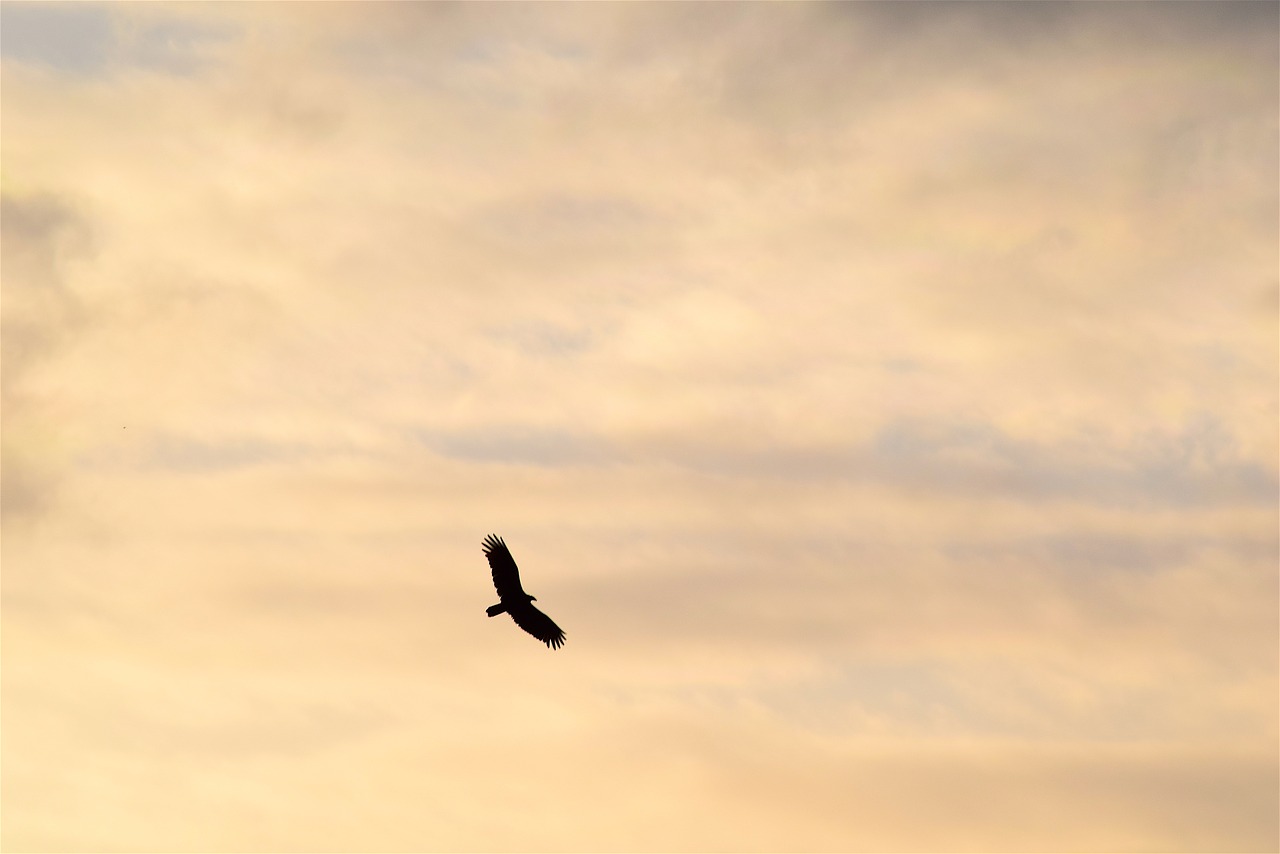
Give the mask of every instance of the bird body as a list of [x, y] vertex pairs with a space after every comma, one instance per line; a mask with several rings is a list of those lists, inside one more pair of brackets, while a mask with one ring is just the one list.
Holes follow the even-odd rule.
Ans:
[[524, 591], [520, 583], [519, 570], [504, 541], [491, 533], [483, 542], [483, 551], [490, 565], [493, 582], [500, 599], [499, 603], [486, 608], [489, 618], [507, 612], [518, 626], [554, 650], [564, 644], [565, 633], [544, 613], [531, 604], [537, 599]]

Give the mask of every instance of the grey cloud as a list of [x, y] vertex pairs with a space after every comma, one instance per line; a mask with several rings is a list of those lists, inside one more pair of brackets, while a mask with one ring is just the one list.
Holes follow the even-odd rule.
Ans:
[[[1274, 91], [1276, 11], [1265, 3], [1192, 4], [1128, 3], [1120, 4], [870, 3], [794, 6], [709, 7], [697, 14], [665, 9], [644, 16], [618, 66], [652, 54], [652, 62], [675, 51], [698, 57], [679, 74], [680, 90], [710, 108], [760, 132], [762, 141], [811, 148], [822, 132], [855, 130], [875, 111], [904, 97], [968, 81], [978, 89], [996, 82], [1029, 81], [1041, 91], [1035, 101], [1052, 110], [1059, 97], [1053, 86], [1112, 55], [1130, 64], [1161, 56], [1185, 63], [1187, 54], [1221, 58], [1252, 71], [1250, 87]], [[1045, 170], [1071, 165], [1050, 155], [1069, 153], [1065, 148], [1042, 151]], [[686, 28], [683, 17], [705, 18], [702, 27]], [[859, 149], [855, 136], [847, 141], [841, 157]], [[1028, 111], [1021, 116], [1033, 129], [1039, 118]], [[994, 156], [1008, 175], [1009, 163]], [[1072, 174], [1090, 174], [1083, 167]]]
[[0, 55], [7, 59], [36, 64], [71, 73], [89, 74], [101, 71], [106, 65], [114, 40], [114, 30], [108, 7], [97, 4], [6, 3], [0, 16]]
[[[484, 334], [499, 348], [514, 348], [524, 355], [535, 359], [568, 361], [579, 358], [591, 352], [599, 342], [600, 334], [591, 322], [558, 321], [531, 317], [497, 324], [488, 328]], [[468, 374], [473, 374], [474, 370], [467, 368]]]
[[89, 223], [64, 200], [49, 195], [21, 198], [6, 194], [0, 197], [0, 217], [4, 220], [0, 233], [0, 250], [4, 258], [4, 308], [2, 338], [4, 375], [6, 396], [31, 365], [55, 351], [68, 333], [83, 321], [86, 312], [66, 281], [65, 270], [67, 263], [90, 253], [92, 243]]
[[1119, 570], [1142, 573], [1156, 572], [1178, 568], [1206, 554], [1222, 553], [1234, 560], [1250, 563], [1273, 563], [1280, 559], [1280, 539], [1247, 540], [1238, 538], [1217, 538], [1202, 536], [1166, 537], [1154, 540], [1149, 537], [1082, 531], [1021, 540], [1013, 539], [996, 542], [959, 542], [943, 547], [948, 557], [966, 563], [995, 561], [1000, 562], [1017, 561], [1026, 564], [1101, 577]]
[[3, 218], [4, 228], [0, 234], [6, 265], [6, 285], [27, 289], [63, 291], [62, 268], [69, 258], [83, 255], [92, 247], [92, 235], [88, 222], [68, 201], [53, 195], [46, 194], [29, 197], [20, 197], [7, 193], [0, 196], [0, 214]]
[[[963, 664], [933, 660], [853, 660], [825, 668], [818, 677], [745, 688], [735, 692], [737, 700], [757, 703], [810, 730], [834, 734], [849, 732], [851, 721], [890, 720], [904, 724], [924, 738], [971, 734], [994, 739], [1003, 738], [1121, 743], [1146, 738], [1175, 738], [1186, 733], [1176, 714], [1169, 714], [1169, 706], [1177, 704], [1180, 688], [1170, 685], [1154, 687], [1143, 678], [1129, 680], [1089, 679], [1090, 661], [1081, 661], [1072, 672], [1054, 665], [1052, 678], [1044, 680], [1035, 663], [1005, 661], [994, 656], [980, 663]], [[1088, 684], [1089, 701], [1064, 704], [1063, 683]], [[1240, 723], [1257, 732], [1258, 715], [1242, 716]]]
[[0, 319], [0, 420], [3, 424], [3, 464], [2, 503], [5, 522], [36, 517], [46, 510], [52, 500], [59, 478], [54, 467], [39, 455], [45, 444], [39, 435], [49, 428], [41, 419], [43, 399], [36, 399], [24, 390], [23, 383], [33, 369], [58, 353], [75, 331], [84, 327], [89, 311], [67, 283], [65, 271], [67, 264], [91, 252], [92, 233], [86, 220], [67, 203], [51, 195], [21, 198], [7, 194], [0, 196], [0, 246], [4, 267], [3, 315]]
[[1156, 434], [1121, 446], [1085, 441], [1052, 445], [1017, 439], [989, 425], [932, 424], [919, 421], [903, 421], [884, 426], [869, 444], [841, 449], [771, 447], [754, 451], [722, 447], [689, 447], [674, 443], [650, 450], [651, 456], [667, 459], [692, 469], [727, 475], [823, 480], [868, 481], [902, 489], [1017, 497], [1026, 500], [1068, 498], [1106, 505], [1224, 506], [1275, 502], [1280, 484], [1274, 472], [1261, 463], [1239, 458], [1224, 429], [1208, 418], [1172, 435]]
[[215, 61], [211, 50], [239, 36], [238, 32], [228, 25], [214, 25], [179, 19], [163, 20], [142, 27], [128, 48], [124, 61], [146, 68], [177, 75], [192, 75], [208, 67]]
[[629, 198], [617, 196], [559, 193], [514, 200], [482, 212], [478, 218], [482, 227], [514, 242], [553, 240], [559, 242], [598, 239], [607, 234], [633, 230], [650, 225], [662, 219], [656, 212]]
[[1241, 503], [1264, 504], [1276, 500], [1277, 475], [1262, 464], [1236, 458], [1225, 430], [1211, 419], [1204, 419], [1173, 436], [1160, 434], [1119, 447], [1081, 442], [1063, 447], [1051, 447], [1019, 440], [984, 425], [934, 427], [916, 423], [902, 423], [882, 430], [866, 459], [878, 476], [912, 486], [971, 490], [1030, 498], [1072, 497], [1107, 504], [1143, 503], [1194, 506]]
[[180, 75], [188, 75], [203, 69], [209, 62], [209, 49], [234, 37], [236, 31], [227, 24], [215, 25], [177, 18], [141, 20], [130, 25], [124, 23], [110, 4], [86, 3], [18, 3], [5, 3], [0, 31], [0, 56], [13, 61], [40, 66], [73, 75], [98, 75], [119, 67], [139, 67]]
[[0, 516], [5, 525], [20, 520], [36, 518], [48, 510], [58, 482], [57, 476], [47, 468], [18, 449], [12, 439], [12, 430], [6, 429], [7, 439], [0, 448], [0, 469], [3, 473], [0, 482]]
[[293, 461], [307, 454], [305, 449], [295, 445], [250, 439], [211, 442], [166, 435], [150, 442], [140, 453], [140, 467], [182, 472], [216, 471], [242, 468], [271, 463]]
[[434, 452], [449, 458], [475, 462], [548, 467], [599, 465], [619, 460], [618, 452], [609, 443], [598, 438], [557, 428], [533, 428], [512, 426], [482, 428], [469, 431], [421, 431], [418, 435], [419, 441]]
[[577, 355], [589, 350], [595, 339], [590, 330], [568, 328], [551, 324], [536, 322], [529, 322], [505, 328], [497, 336], [506, 341], [512, 341], [522, 350], [531, 355], [541, 356], [564, 357]]
[[503, 199], [462, 216], [453, 223], [455, 240], [472, 243], [491, 259], [526, 275], [531, 268], [545, 275], [588, 269], [603, 265], [613, 268], [641, 261], [647, 266], [680, 250], [682, 241], [671, 217], [635, 198], [605, 192], [594, 194], [562, 192]]
[[1090, 40], [1129, 43], [1141, 50], [1163, 45], [1228, 41], [1252, 44], [1262, 49], [1271, 41], [1258, 31], [1278, 21], [1275, 7], [1246, 1], [1205, 4], [1170, 4], [1150, 1], [1119, 4], [1020, 4], [1013, 6], [991, 0], [961, 4], [934, 0], [908, 4], [889, 2], [833, 5], [818, 10], [822, 19], [842, 21], [851, 28], [863, 27], [885, 38], [907, 40], [936, 32], [987, 40], [1000, 48], [1017, 49], [1032, 53], [1056, 42], [1086, 49]]
[[[273, 465], [297, 464], [318, 459], [358, 453], [357, 449], [346, 446], [283, 442], [247, 435], [206, 438], [179, 434], [148, 432], [145, 424], [132, 431], [135, 435], [125, 445], [101, 442], [98, 449], [81, 457], [77, 462], [86, 469], [112, 470], [161, 471], [179, 474], [194, 474], [226, 472]], [[128, 430], [128, 425], [121, 425], [121, 430]]]
[[1206, 507], [1274, 504], [1280, 489], [1276, 473], [1261, 463], [1241, 458], [1225, 428], [1211, 418], [1201, 418], [1174, 435], [1158, 433], [1117, 446], [1100, 440], [1050, 444], [1018, 439], [986, 424], [961, 425], [906, 421], [888, 424], [868, 443], [841, 448], [776, 445], [751, 449], [732, 444], [688, 443], [675, 438], [633, 441], [564, 428], [490, 427], [469, 431], [420, 431], [418, 441], [445, 457], [504, 464], [546, 466], [662, 465], [731, 478], [868, 482], [896, 489], [1036, 500], [1070, 499], [1106, 506]]
[[599, 12], [578, 8], [571, 16], [541, 4], [487, 6], [462, 3], [383, 3], [362, 5], [360, 12], [330, 32], [330, 57], [346, 71], [377, 80], [409, 84], [426, 97], [467, 104], [468, 109], [482, 108], [507, 113], [523, 111], [536, 104], [546, 91], [513, 70], [529, 58], [582, 61], [590, 59], [585, 40], [573, 37], [571, 21], [579, 17], [600, 18]]

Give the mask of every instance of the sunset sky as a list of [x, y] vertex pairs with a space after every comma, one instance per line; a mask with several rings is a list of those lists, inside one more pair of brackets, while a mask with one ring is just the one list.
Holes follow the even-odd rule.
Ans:
[[[1280, 843], [1278, 412], [1280, 3], [394, 4], [4, 4], [2, 8], [3, 453], [2, 834], [5, 851], [573, 851], [1274, 851]], [[503, 535], [539, 603], [568, 633], [556, 652], [483, 610], [496, 601], [480, 540]]]

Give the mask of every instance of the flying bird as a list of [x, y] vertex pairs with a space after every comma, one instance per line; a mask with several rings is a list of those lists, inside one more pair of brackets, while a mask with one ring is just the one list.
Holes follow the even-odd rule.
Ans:
[[483, 551], [490, 565], [493, 582], [501, 602], [486, 608], [487, 616], [492, 617], [507, 612], [518, 626], [554, 650], [564, 644], [565, 633], [546, 615], [531, 604], [536, 598], [526, 593], [521, 586], [518, 568], [505, 542], [491, 533], [483, 542]]

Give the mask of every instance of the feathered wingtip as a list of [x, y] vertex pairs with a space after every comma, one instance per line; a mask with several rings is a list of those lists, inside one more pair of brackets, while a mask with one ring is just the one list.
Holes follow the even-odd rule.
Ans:
[[504, 540], [500, 537], [494, 534], [490, 534], [482, 540], [483, 551], [486, 556], [499, 548], [506, 548]]

